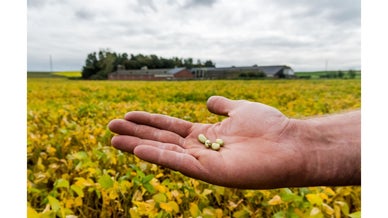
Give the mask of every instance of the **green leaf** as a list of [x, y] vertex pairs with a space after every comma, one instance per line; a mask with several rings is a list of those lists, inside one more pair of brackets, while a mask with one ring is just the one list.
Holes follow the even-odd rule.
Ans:
[[151, 181], [154, 177], [154, 175], [152, 174], [150, 174], [146, 176], [142, 179], [142, 183], [145, 184], [150, 182], [148, 181]]
[[167, 200], [167, 198], [165, 194], [162, 193], [158, 193], [152, 196], [154, 197], [152, 197], [155, 201], [155, 202], [159, 203], [162, 202], [166, 202]]
[[349, 217], [354, 218], [361, 218], [361, 211], [357, 211], [357, 212], [352, 213], [348, 215]]
[[71, 190], [72, 190], [77, 193], [78, 196], [83, 197], [84, 197], [84, 193], [82, 188], [79, 186], [74, 184], [71, 186]]
[[68, 181], [64, 179], [58, 179], [55, 183], [55, 188], [61, 188], [61, 187], [65, 188], [69, 188], [69, 181]]
[[301, 202], [303, 201], [302, 197], [297, 195], [294, 193], [288, 188], [284, 188], [280, 194], [279, 194], [282, 200], [286, 202]]
[[73, 155], [75, 159], [77, 159], [82, 160], [87, 158], [88, 156], [88, 154], [84, 151], [80, 151], [78, 152]]
[[98, 181], [98, 182], [101, 186], [102, 187], [106, 189], [113, 187], [114, 183], [113, 179], [109, 176], [109, 175], [105, 174], [99, 178]]
[[284, 211], [280, 211], [276, 213], [271, 217], [274, 218], [282, 218], [286, 217], [285, 214], [285, 212]]
[[51, 196], [49, 196], [47, 197], [50, 205], [53, 211], [57, 212], [60, 208], [60, 204], [58, 200], [55, 198]]
[[243, 209], [240, 210], [235, 212], [234, 211], [233, 216], [235, 218], [249, 218], [250, 216], [249, 212], [247, 210]]
[[147, 183], [142, 186], [148, 191], [148, 192], [152, 194], [155, 193], [155, 189], [154, 188], [151, 184]]

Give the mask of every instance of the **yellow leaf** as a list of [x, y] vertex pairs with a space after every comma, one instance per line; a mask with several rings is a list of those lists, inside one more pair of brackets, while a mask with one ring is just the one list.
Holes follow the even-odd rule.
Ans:
[[50, 146], [49, 145], [46, 149], [47, 153], [51, 156], [55, 156], [56, 155], [55, 152], [56, 154], [56, 149]]
[[201, 212], [197, 204], [195, 203], [190, 203], [190, 208], [189, 210], [192, 217], [197, 217], [201, 215]]
[[271, 192], [267, 190], [259, 190], [259, 192], [263, 194], [265, 198], [269, 198], [271, 194]]
[[324, 193], [319, 193], [319, 197], [323, 200], [328, 200], [328, 196]]
[[335, 194], [335, 192], [329, 187], [325, 187], [324, 192], [325, 193], [330, 196], [334, 196]]
[[155, 202], [151, 201], [144, 202], [140, 201], [133, 201], [133, 202], [138, 208], [137, 207], [138, 214], [145, 214], [149, 213], [153, 210], [155, 206]]
[[155, 178], [159, 178], [164, 176], [164, 174], [162, 173], [160, 173], [156, 175]]
[[175, 190], [171, 190], [173, 191], [169, 192], [174, 199], [175, 197], [176, 202], [179, 204], [183, 203], [182, 202], [182, 200], [181, 197], [182, 195], [179, 191]]
[[316, 207], [313, 207], [311, 211], [310, 212], [310, 216], [315, 216], [321, 213], [320, 209]]
[[204, 191], [202, 193], [203, 196], [205, 196], [213, 192], [211, 191], [213, 190], [208, 189], [204, 189]]
[[215, 217], [215, 210], [212, 208], [204, 208], [202, 212], [204, 217], [207, 216]]
[[128, 211], [130, 212], [130, 217], [133, 218], [140, 218], [140, 216], [137, 211], [137, 208], [132, 208]]
[[119, 195], [118, 197], [118, 192], [115, 191], [117, 190], [111, 189], [109, 190], [108, 191], [108, 195], [109, 199], [113, 200], [118, 199]]
[[120, 181], [119, 184], [119, 188], [122, 194], [126, 194], [130, 189], [133, 185], [132, 183], [126, 180], [122, 180], [124, 181]]
[[283, 203], [283, 202], [280, 196], [279, 195], [275, 195], [272, 199], [268, 201], [268, 204], [271, 205], [277, 205]]
[[74, 179], [76, 180], [75, 185], [76, 185], [82, 188], [86, 186], [90, 186], [94, 185], [94, 182], [90, 179], [88, 179], [90, 178], [86, 179], [82, 177], [78, 177]]
[[82, 206], [83, 204], [82, 197], [79, 197], [75, 198], [75, 206]]
[[322, 205], [323, 202], [321, 197], [317, 194], [307, 194], [306, 197], [307, 199], [311, 204]]
[[27, 218], [39, 218], [39, 214], [35, 211], [35, 209], [29, 206], [27, 208]]
[[335, 212], [335, 210], [331, 207], [328, 205], [324, 203], [323, 202], [322, 206], [326, 214], [331, 215], [333, 215]]
[[66, 199], [64, 202], [66, 208], [71, 208], [73, 206], [74, 202], [74, 200], [70, 198], [71, 199]]
[[174, 201], [170, 201], [167, 203], [161, 202], [160, 205], [160, 207], [164, 210], [169, 213], [175, 212], [179, 212], [179, 208], [178, 204]]

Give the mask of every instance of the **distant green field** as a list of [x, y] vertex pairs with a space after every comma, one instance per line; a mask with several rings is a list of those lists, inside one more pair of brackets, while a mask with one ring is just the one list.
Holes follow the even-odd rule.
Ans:
[[[349, 73], [351, 71], [313, 71], [311, 72], [295, 72], [295, 76], [296, 76], [299, 78], [309, 78], [313, 79], [326, 78], [339, 78], [341, 77], [339, 74], [340, 72], [342, 73], [342, 78], [349, 78], [351, 77]], [[361, 71], [357, 70], [353, 70], [354, 75], [355, 73], [355, 78], [361, 78]]]
[[61, 71], [59, 72], [27, 72], [27, 78], [52, 78], [59, 77], [76, 78], [80, 78], [82, 75], [81, 71]]
[[47, 78], [60, 77], [60, 76], [52, 74], [53, 73], [47, 72], [27, 72], [27, 78]]
[[61, 72], [54, 72], [53, 74], [55, 75], [67, 77], [74, 78], [78, 78], [82, 76], [82, 75], [81, 71], [65, 71]]

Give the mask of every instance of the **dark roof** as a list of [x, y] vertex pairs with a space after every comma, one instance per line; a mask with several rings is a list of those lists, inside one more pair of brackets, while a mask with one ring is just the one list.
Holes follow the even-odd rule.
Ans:
[[261, 71], [268, 75], [272, 75], [272, 76], [279, 72], [280, 70], [285, 69], [292, 69], [288, 66], [284, 65], [262, 66], [258, 66], [254, 65], [255, 66], [244, 66], [234, 67], [236, 66], [228, 67], [222, 67], [216, 68], [212, 67], [208, 68], [192, 68], [192, 71], [200, 70], [211, 71], [227, 72], [228, 71]]
[[181, 72], [181, 71], [187, 69], [184, 67], [180, 67], [182, 68], [174, 68], [167, 71], [166, 73], [171, 74], [175, 74]]

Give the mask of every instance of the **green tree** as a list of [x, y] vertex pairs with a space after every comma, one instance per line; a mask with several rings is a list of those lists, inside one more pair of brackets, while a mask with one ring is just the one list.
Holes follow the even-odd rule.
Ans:
[[85, 66], [83, 66], [82, 74], [82, 78], [84, 79], [88, 79], [93, 75], [95, 74], [100, 70], [98, 65], [98, 61], [97, 57], [96, 52], [94, 52], [87, 55], [87, 58], [85, 62]]
[[339, 78], [343, 78], [344, 76], [344, 74], [340, 69], [337, 74]]
[[210, 60], [206, 60], [204, 64], [204, 67], [215, 67], [215, 64]]
[[190, 69], [191, 68], [193, 67], [193, 59], [191, 58], [186, 58], [188, 59], [184, 59], [184, 65], [185, 67]]
[[109, 49], [103, 49], [97, 53], [95, 52], [88, 54], [83, 67], [82, 72], [82, 79], [107, 79], [109, 73], [116, 71], [118, 65], [124, 66], [125, 69], [139, 69], [142, 67], [147, 66], [149, 69], [162, 68], [187, 67], [185, 68], [200, 67], [213, 67], [216, 65], [210, 60], [208, 60], [203, 63], [198, 59], [195, 65], [192, 58], [188, 58], [184, 59], [176, 57], [168, 58], [159, 57], [154, 54], [149, 55], [137, 54], [138, 55], [124, 53], [122, 54], [110, 51]]
[[349, 70], [348, 73], [349, 78], [353, 78], [351, 79], [355, 78], [356, 74], [354, 70]]
[[117, 60], [117, 54], [112, 52], [108, 50], [101, 50], [97, 53], [95, 52], [88, 54], [85, 64], [82, 71], [82, 78], [85, 79], [107, 79], [109, 73], [113, 71], [115, 67], [118, 67], [115, 65], [121, 64], [115, 60]]

